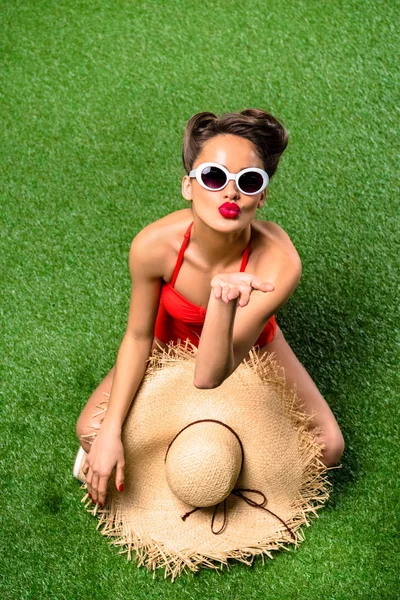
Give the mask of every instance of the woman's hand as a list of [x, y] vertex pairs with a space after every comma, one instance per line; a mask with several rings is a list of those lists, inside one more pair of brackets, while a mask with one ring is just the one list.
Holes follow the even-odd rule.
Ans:
[[275, 289], [274, 285], [264, 281], [250, 273], [240, 272], [238, 273], [224, 273], [216, 275], [211, 281], [211, 285], [215, 299], [220, 299], [227, 304], [230, 301], [239, 298], [238, 305], [242, 307], [246, 306], [249, 302], [252, 291], [256, 290], [264, 292], [271, 292]]
[[115, 483], [118, 490], [123, 492], [124, 474], [124, 448], [120, 436], [100, 428], [87, 456], [85, 464], [82, 470], [85, 475], [89, 495], [94, 502], [98, 502], [100, 506], [104, 505], [106, 494], [108, 481], [112, 471], [116, 465], [116, 474]]

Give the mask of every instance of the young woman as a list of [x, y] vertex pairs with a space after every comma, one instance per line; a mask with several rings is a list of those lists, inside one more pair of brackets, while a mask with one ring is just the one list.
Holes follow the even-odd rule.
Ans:
[[[129, 259], [132, 282], [132, 292], [127, 328], [118, 353], [116, 364], [89, 399], [77, 422], [77, 434], [82, 447], [88, 454], [83, 468], [92, 502], [104, 503], [108, 480], [115, 467], [115, 485], [122, 492], [124, 479], [124, 451], [121, 439], [121, 428], [145, 372], [148, 358], [155, 346], [188, 339], [198, 347], [194, 383], [197, 388], [215, 388], [228, 378], [255, 345], [260, 353], [274, 352], [277, 360], [285, 369], [288, 385], [297, 385], [297, 393], [307, 412], [316, 413], [310, 424], [324, 449], [323, 462], [331, 467], [339, 461], [344, 449], [343, 437], [333, 414], [306, 370], [297, 359], [276, 322], [275, 313], [292, 295], [301, 277], [301, 260], [288, 235], [275, 223], [256, 219], [257, 211], [265, 203], [268, 184], [287, 145], [287, 132], [271, 114], [258, 109], [250, 109], [217, 118], [213, 113], [199, 113], [190, 119], [186, 127], [183, 146], [183, 161], [186, 173], [182, 182], [182, 194], [190, 207], [168, 215], [143, 229], [132, 242]], [[99, 414], [98, 405], [107, 403], [105, 394], [110, 394], [106, 412]]]

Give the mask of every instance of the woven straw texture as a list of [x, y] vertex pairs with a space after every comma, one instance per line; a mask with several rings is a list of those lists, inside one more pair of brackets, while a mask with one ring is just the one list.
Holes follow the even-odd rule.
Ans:
[[[329, 497], [329, 483], [326, 477], [327, 469], [320, 460], [322, 450], [307, 427], [312, 417], [301, 410], [295, 389], [286, 387], [284, 371], [277, 363], [273, 354], [266, 354], [260, 359], [256, 353], [251, 353], [251, 360], [242, 364], [219, 388], [199, 390], [193, 384], [196, 348], [187, 346], [170, 346], [167, 351], [156, 351], [151, 358], [146, 374], [126, 419], [123, 430], [126, 466], [124, 493], [117, 492], [111, 476], [105, 507], [94, 507], [86, 495], [83, 499], [88, 511], [99, 517], [98, 527], [104, 535], [111, 538], [111, 542], [150, 570], [165, 568], [165, 575], [174, 578], [185, 570], [195, 571], [202, 567], [218, 567], [233, 558], [250, 564], [256, 555], [272, 556], [271, 552], [291, 544], [297, 545], [305, 538], [299, 528], [304, 524], [309, 525], [308, 515], [314, 515]], [[233, 493], [226, 498], [226, 520], [221, 533], [217, 535], [210, 529], [215, 507], [201, 508], [183, 520], [182, 516], [194, 508], [174, 495], [167, 482], [165, 456], [169, 444], [182, 429], [194, 421], [205, 419], [219, 420], [233, 429], [240, 438], [244, 451], [244, 462], [234, 489], [258, 490], [266, 497], [265, 509], [249, 504]], [[215, 516], [215, 528], [223, 525], [223, 506], [221, 502]], [[242, 494], [257, 502], [260, 496], [247, 492]]]
[[209, 421], [196, 423], [184, 429], [175, 439], [169, 449], [165, 463], [166, 477], [170, 488], [177, 497], [192, 506], [197, 507], [213, 506], [226, 498], [234, 487], [239, 476], [242, 465], [242, 453], [239, 441], [232, 432], [221, 424]]

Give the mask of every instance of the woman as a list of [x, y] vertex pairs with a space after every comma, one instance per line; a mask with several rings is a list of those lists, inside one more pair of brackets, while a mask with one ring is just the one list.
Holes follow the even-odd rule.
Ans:
[[[292, 295], [301, 277], [301, 260], [288, 235], [276, 224], [255, 219], [257, 210], [265, 204], [267, 185], [287, 144], [287, 134], [281, 124], [270, 114], [257, 108], [225, 115], [218, 119], [213, 113], [200, 113], [190, 119], [186, 127], [183, 146], [183, 161], [186, 172], [182, 184], [182, 194], [191, 207], [170, 214], [143, 229], [133, 241], [130, 252], [132, 291], [127, 328], [118, 353], [116, 364], [90, 398], [77, 422], [77, 436], [88, 455], [83, 469], [92, 501], [104, 504], [108, 480], [115, 466], [115, 485], [122, 492], [124, 477], [124, 451], [121, 439], [121, 428], [145, 372], [148, 358], [155, 346], [188, 338], [198, 347], [194, 383], [197, 388], [213, 388], [219, 386], [237, 367], [255, 344], [260, 353], [274, 352], [277, 360], [285, 369], [288, 385], [297, 385], [297, 393], [307, 412], [316, 414], [309, 423], [324, 448], [322, 461], [328, 466], [336, 464], [343, 453], [344, 441], [335, 417], [309, 375], [294, 354], [276, 323], [274, 314]], [[107, 412], [98, 411], [99, 405], [106, 406], [109, 393]]]

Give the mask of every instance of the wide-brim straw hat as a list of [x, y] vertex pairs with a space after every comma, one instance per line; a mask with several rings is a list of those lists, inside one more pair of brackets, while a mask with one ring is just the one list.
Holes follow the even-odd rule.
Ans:
[[86, 494], [83, 499], [88, 510], [99, 517], [98, 529], [115, 545], [149, 569], [165, 568], [165, 575], [174, 578], [184, 570], [196, 571], [201, 567], [218, 567], [233, 558], [250, 564], [256, 555], [273, 557], [271, 552], [292, 544], [296, 546], [305, 538], [300, 528], [328, 499], [330, 485], [326, 477], [327, 469], [321, 461], [322, 449], [309, 429], [312, 416], [305, 413], [300, 405], [295, 388], [286, 386], [284, 371], [271, 353], [262, 356], [252, 353], [249, 361], [242, 363], [222, 385], [214, 389], [197, 389], [193, 385], [196, 349], [187, 343], [184, 347], [170, 345], [167, 351], [154, 351], [144, 378], [125, 421], [122, 436], [125, 453], [125, 473], [124, 492], [115, 489], [114, 474], [110, 478], [104, 508], [93, 507]]

